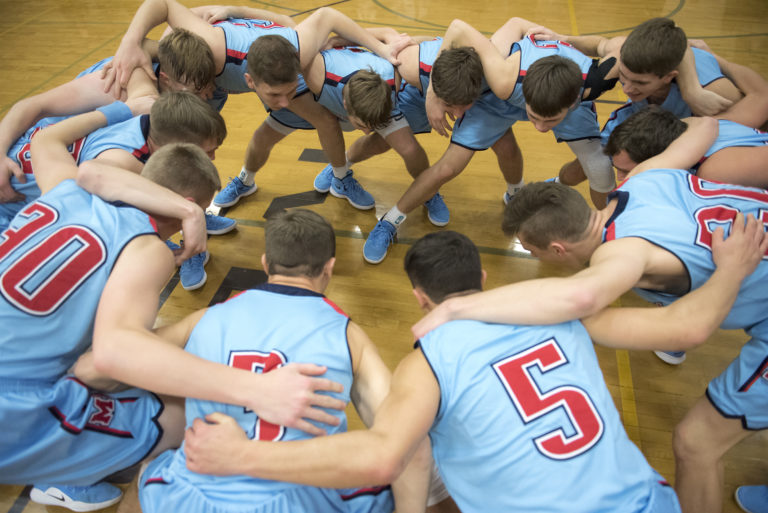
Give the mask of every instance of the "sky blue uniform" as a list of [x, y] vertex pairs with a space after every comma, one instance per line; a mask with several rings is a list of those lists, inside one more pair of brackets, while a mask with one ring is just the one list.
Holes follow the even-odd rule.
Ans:
[[[511, 45], [510, 54], [520, 51], [520, 69], [516, 85], [510, 97], [504, 100], [498, 98], [489, 90], [485, 89], [483, 94], [456, 124], [453, 131], [451, 142], [476, 151], [485, 150], [494, 144], [515, 121], [528, 121], [522, 89], [522, 83], [529, 67], [539, 59], [553, 55], [558, 55], [574, 61], [580, 67], [585, 81], [595, 62], [566, 43], [551, 41], [534, 41], [530, 38], [525, 38]], [[593, 101], [582, 101], [552, 130], [559, 142], [579, 140], [600, 137], [600, 130]]]
[[[333, 396], [348, 402], [353, 376], [352, 363], [346, 336], [348, 317], [336, 306], [322, 295], [305, 289], [281, 285], [265, 284], [209, 309], [191, 333], [186, 350], [203, 358], [255, 372], [267, 372], [289, 362], [311, 362], [329, 367], [325, 377], [344, 385], [344, 392]], [[174, 511], [190, 513], [207, 513], [246, 510], [251, 513], [290, 513], [298, 511], [355, 512], [371, 511], [392, 512], [393, 506], [389, 487], [367, 490], [340, 490], [315, 488], [301, 485], [263, 480], [244, 476], [216, 477], [193, 473], [186, 468], [183, 444], [179, 450], [165, 452], [151, 463], [142, 476], [140, 484], [140, 499], [143, 513]], [[187, 426], [195, 419], [217, 410], [233, 416], [251, 439], [284, 441], [310, 438], [306, 433], [261, 421], [254, 412], [241, 407], [191, 399], [186, 400]], [[258, 330], [230, 321], [241, 316], [253, 317], [255, 312], [261, 320]], [[346, 431], [346, 418], [343, 411], [328, 410], [342, 421], [337, 427], [324, 426], [330, 434]]]
[[[684, 264], [689, 278], [691, 291], [698, 288], [710, 277], [715, 268], [711, 254], [711, 233], [720, 225], [727, 231], [737, 212], [752, 214], [768, 226], [768, 194], [765, 190], [707, 181], [680, 170], [657, 169], [646, 171], [628, 179], [608, 197], [618, 199], [618, 207], [604, 229], [604, 241], [627, 237], [640, 237], [672, 253]], [[768, 255], [753, 273], [743, 281], [736, 302], [721, 327], [725, 329], [744, 329], [751, 338], [743, 347], [740, 354], [722, 374], [710, 382], [706, 393], [713, 405], [726, 417], [741, 418], [746, 429], [768, 429], [768, 300]], [[639, 295], [654, 303], [666, 305], [677, 299], [676, 295], [643, 289], [636, 289]]]
[[[148, 142], [149, 130], [149, 115], [141, 115], [120, 123], [99, 129], [70, 145], [68, 149], [78, 164], [95, 158], [103, 152], [112, 149], [121, 149], [130, 153], [142, 163], [146, 163], [150, 155]], [[40, 196], [40, 191], [33, 174], [30, 149], [32, 135], [63, 118], [44, 118], [17, 140], [10, 149], [7, 155], [21, 167], [27, 180], [23, 185], [15, 177], [11, 177], [10, 183], [14, 189], [26, 195], [25, 200], [8, 203], [0, 203], [0, 230], [5, 229], [16, 214], [28, 204]]]
[[589, 336], [579, 321], [549, 326], [518, 326], [482, 323], [475, 321], [453, 321], [440, 326], [421, 339], [420, 345], [440, 387], [440, 405], [430, 435], [435, 463], [450, 494], [464, 513], [522, 511], [573, 512], [576, 502], [580, 511], [613, 513], [618, 512], [680, 512], [679, 505], [673, 491], [648, 464], [639, 450], [628, 438], [605, 383]]
[[411, 128], [414, 133], [427, 133], [432, 130], [425, 109], [426, 92], [429, 86], [431, 70], [442, 42], [442, 38], [434, 38], [436, 39], [420, 42], [419, 47], [419, 77], [421, 89], [405, 82], [397, 95], [397, 104], [399, 109], [405, 116]]
[[21, 484], [39, 482], [87, 485], [138, 462], [150, 452], [163, 432], [154, 421], [162, 410], [162, 403], [152, 394], [137, 390], [112, 395], [96, 393], [65, 374], [91, 343], [94, 316], [103, 289], [116, 260], [126, 245], [138, 236], [156, 234], [147, 214], [132, 208], [111, 205], [77, 187], [73, 180], [66, 180], [37, 201], [27, 206], [0, 236], [0, 352], [0, 432], [0, 482]]
[[718, 120], [719, 127], [718, 136], [712, 146], [708, 149], [699, 165], [708, 157], [720, 150], [730, 147], [756, 147], [768, 145], [768, 133], [728, 120]]
[[[715, 58], [708, 52], [693, 47], [696, 69], [700, 84], [704, 87], [725, 76], [720, 69]], [[600, 134], [603, 145], [607, 144], [608, 139], [611, 133], [616, 127], [633, 114], [648, 106], [648, 99], [637, 102], [629, 101], [621, 107], [612, 112]], [[679, 118], [683, 118], [692, 116], [691, 110], [683, 100], [678, 84], [673, 80], [670, 85], [669, 93], [660, 107], [674, 114]]]

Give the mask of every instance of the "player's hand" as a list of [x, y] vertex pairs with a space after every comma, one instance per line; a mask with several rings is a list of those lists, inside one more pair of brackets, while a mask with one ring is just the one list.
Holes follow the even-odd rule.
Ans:
[[546, 27], [542, 26], [536, 26], [531, 28], [526, 32], [525, 37], [529, 37], [532, 36], [536, 40], [559, 41], [565, 38], [561, 35]]
[[145, 95], [147, 96], [142, 96], [128, 99], [125, 101], [126, 105], [130, 108], [134, 116], [149, 114], [152, 106], [157, 99], [157, 95]]
[[445, 137], [449, 137], [449, 133], [452, 129], [451, 125], [446, 118], [446, 113], [452, 121], [455, 121], [454, 117], [446, 111], [444, 104], [437, 97], [430, 86], [427, 91], [425, 102], [425, 108], [429, 122], [433, 129], [439, 134]]
[[329, 36], [325, 43], [322, 46], [321, 51], [353, 45], [350, 41], [337, 35]]
[[140, 47], [123, 41], [117, 51], [113, 60], [106, 64], [102, 70], [101, 77], [104, 83], [104, 92], [110, 93], [115, 99], [120, 99], [122, 91], [126, 89], [133, 70], [137, 68], [142, 68], [151, 77], [155, 76], [150, 56]]
[[26, 183], [26, 177], [19, 165], [4, 154], [0, 160], [0, 203], [7, 203], [25, 200], [25, 195], [13, 189], [10, 183], [10, 177], [14, 175], [19, 183]]
[[699, 49], [707, 52], [711, 54], [715, 54], [711, 49], [706, 42], [700, 39], [688, 39], [688, 43], [690, 47]]
[[768, 256], [768, 235], [763, 224], [750, 214], [746, 219], [746, 223], [742, 213], [738, 213], [732, 223], [729, 236], [724, 239], [724, 231], [722, 227], [718, 227], [712, 234], [712, 258], [718, 269], [729, 269], [728, 275], [740, 280], [751, 274], [760, 262]]
[[410, 328], [416, 341], [437, 327], [451, 320], [450, 310], [451, 300], [447, 299], [438, 305]]
[[712, 91], [701, 88], [690, 98], [684, 98], [693, 113], [698, 116], [715, 116], [720, 113], [729, 108], [733, 103], [732, 101], [727, 99]]
[[197, 254], [201, 253], [206, 250], [207, 244], [207, 234], [205, 214], [202, 208], [195, 204], [190, 202], [191, 211], [188, 215], [181, 219], [182, 223], [183, 241], [180, 248], [173, 251], [177, 267], [179, 266], [186, 260]]
[[219, 21], [225, 20], [231, 17], [230, 9], [229, 6], [213, 5], [202, 7], [192, 10], [205, 21], [210, 24], [213, 24]]
[[192, 426], [185, 431], [185, 451], [187, 468], [198, 473], [217, 475], [231, 475], [240, 473], [235, 466], [237, 461], [242, 458], [244, 453], [242, 445], [250, 442], [244, 431], [233, 418], [222, 413], [216, 412], [206, 416], [205, 420], [198, 418], [194, 420]]
[[269, 372], [257, 375], [261, 381], [253, 396], [253, 404], [249, 405], [260, 417], [269, 422], [304, 431], [312, 435], [324, 435], [326, 431], [310, 423], [308, 419], [334, 426], [339, 424], [339, 419], [320, 408], [343, 410], [346, 405], [343, 401], [322, 393], [328, 391], [340, 393], [344, 390], [342, 385], [327, 379], [315, 377], [325, 373], [327, 368], [317, 365], [292, 363]]
[[410, 46], [417, 45], [416, 41], [406, 33], [400, 33], [398, 37], [386, 45], [389, 49], [388, 61], [395, 66], [399, 66], [401, 63], [397, 57], [401, 51]]

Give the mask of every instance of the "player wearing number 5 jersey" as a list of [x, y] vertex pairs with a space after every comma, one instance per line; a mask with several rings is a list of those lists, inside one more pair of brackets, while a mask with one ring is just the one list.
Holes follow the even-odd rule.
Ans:
[[[549, 326], [508, 326], [461, 320], [436, 329], [419, 341], [417, 350], [406, 356], [395, 372], [389, 395], [377, 412], [372, 429], [300, 442], [248, 445], [230, 418], [211, 418], [217, 425], [196, 422], [186, 435], [187, 463], [193, 469], [220, 474], [233, 473], [296, 481], [321, 486], [387, 482], [397, 474], [421, 439], [429, 433], [436, 463], [447, 488], [462, 512], [533, 511], [572, 512], [577, 501], [579, 512], [680, 512], [674, 492], [653, 470], [627, 436], [603, 379], [588, 333], [578, 321]], [[467, 237], [451, 231], [429, 234], [413, 245], [404, 262], [420, 306], [427, 312], [450, 296], [468, 294], [481, 289], [484, 277], [477, 249]], [[693, 295], [680, 303], [696, 308], [680, 311], [680, 304], [664, 308], [621, 311], [613, 335], [623, 332], [623, 323], [632, 319], [669, 329], [663, 340], [674, 340], [680, 332], [675, 325], [718, 321], [734, 297], [742, 271], [734, 272], [734, 263], [718, 271], [722, 289], [704, 287], [709, 295]], [[753, 242], [749, 252], [752, 270], [760, 258], [758, 244]], [[585, 321], [590, 331], [606, 323], [598, 319]], [[611, 342], [611, 334], [601, 334], [600, 342]], [[644, 330], [637, 329], [634, 336], [641, 338]]]
[[[489, 322], [553, 323], [589, 315], [603, 308], [631, 288], [655, 302], [668, 304], [697, 289], [712, 275], [715, 265], [712, 251], [713, 233], [718, 227], [733, 231], [742, 217], [750, 214], [762, 225], [768, 225], [768, 195], [764, 190], [704, 181], [686, 172], [711, 146], [717, 134], [717, 122], [710, 118], [693, 118], [688, 129], [662, 153], [636, 166], [622, 185], [612, 193], [606, 210], [592, 212], [580, 196], [558, 185], [543, 183], [527, 185], [509, 206], [505, 214], [504, 231], [516, 234], [536, 258], [575, 267], [590, 265], [571, 277], [539, 280], [509, 285], [490, 292], [447, 302], [413, 328], [417, 337], [448, 319], [477, 319]], [[752, 432], [768, 428], [768, 382], [765, 371], [768, 352], [768, 293], [764, 283], [768, 274], [768, 259], [764, 259], [741, 286], [735, 305], [722, 326], [745, 329], [752, 338], [743, 347], [740, 355], [720, 376], [711, 381], [706, 392], [676, 428], [673, 444], [676, 460], [676, 487], [684, 511], [720, 512], [722, 505], [721, 455]], [[618, 341], [626, 348], [677, 351], [686, 349], [687, 342], [639, 344]]]
[[[390, 375], [371, 341], [342, 311], [322, 294], [330, 280], [335, 260], [335, 237], [331, 225], [320, 216], [310, 211], [299, 209], [270, 218], [265, 229], [265, 252], [261, 261], [268, 276], [267, 283], [190, 317], [178, 324], [174, 332], [187, 341], [186, 350], [203, 358], [252, 372], [265, 373], [297, 360], [321, 363], [328, 367], [328, 377], [344, 385], [343, 393], [333, 394], [347, 403], [351, 397], [363, 420], [370, 424], [375, 411], [388, 391]], [[430, 466], [414, 464], [403, 478], [391, 486], [357, 489], [318, 488], [257, 479], [243, 475], [222, 478], [196, 473], [186, 468], [185, 451], [185, 446], [165, 452], [150, 464], [139, 479], [139, 497], [143, 513], [170, 511], [201, 512], [279, 512], [312, 511], [335, 512], [392, 512], [394, 495], [398, 511], [424, 511]], [[280, 442], [310, 438], [302, 432], [266, 422], [251, 410], [231, 405], [188, 399], [186, 403], [187, 424], [216, 411], [223, 411], [236, 418], [240, 434], [254, 440]], [[230, 320], [258, 312], [259, 330], [244, 329]], [[344, 412], [333, 412], [342, 421], [328, 433], [346, 432], [346, 418]], [[424, 485], [411, 494], [406, 487], [420, 482]]]

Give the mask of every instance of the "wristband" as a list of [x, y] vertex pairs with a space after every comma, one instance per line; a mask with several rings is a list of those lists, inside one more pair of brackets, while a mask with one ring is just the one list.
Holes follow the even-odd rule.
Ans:
[[95, 110], [102, 113], [106, 118], [107, 122], [107, 127], [127, 120], [132, 118], [133, 114], [128, 106], [123, 101], [116, 101], [112, 103], [98, 108]]

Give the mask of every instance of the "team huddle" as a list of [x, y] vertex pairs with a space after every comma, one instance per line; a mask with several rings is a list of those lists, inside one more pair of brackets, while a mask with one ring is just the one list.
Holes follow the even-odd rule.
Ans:
[[[622, 37], [566, 36], [521, 18], [511, 18], [489, 38], [459, 19], [452, 22], [443, 37], [405, 35], [385, 26], [366, 30], [335, 9], [322, 7], [301, 21], [252, 7], [188, 8], [173, 0], [144, 0], [114, 56], [92, 65], [66, 84], [14, 104], [0, 125], [0, 323], [11, 328], [0, 333], [0, 484], [30, 484], [32, 501], [85, 512], [118, 505], [125, 512], [541, 512], [720, 513], [723, 502], [723, 454], [768, 423], [768, 132], [768, 82], [751, 69], [721, 58], [668, 19], [650, 19]], [[570, 267], [572, 276], [524, 281], [486, 291], [478, 249], [467, 236], [450, 230], [435, 231], [413, 243], [403, 266], [424, 316], [412, 329], [417, 345], [391, 374], [368, 335], [325, 295], [337, 260], [334, 228], [319, 214], [299, 207], [273, 215], [266, 222], [261, 263], [268, 282], [167, 326], [154, 329], [160, 292], [178, 265], [182, 287], [191, 291], [206, 283], [206, 237], [235, 230], [236, 220], [205, 211], [256, 200], [256, 176], [274, 146], [295, 130], [315, 130], [328, 162], [312, 186], [365, 211], [377, 202], [353, 173], [352, 166], [394, 148], [414, 181], [369, 231], [361, 256], [370, 264], [382, 263], [407, 216], [423, 204], [432, 225], [447, 226], [451, 214], [439, 188], [464, 170], [475, 152], [492, 148], [505, 181], [503, 232], [539, 259]], [[605, 382], [592, 344], [653, 352], [675, 366], [719, 327], [745, 330], [750, 338], [725, 371], [713, 379], [673, 432], [674, 488], [652, 468], [626, 432]], [[228, 131], [220, 112], [229, 95], [255, 92], [269, 115], [249, 140], [240, 173], [223, 185], [213, 160]], [[550, 132], [575, 154], [552, 180], [525, 184], [522, 155], [511, 126], [520, 121]], [[748, 513], [768, 513], [768, 486], [741, 486], [735, 500]], [[600, 127], [594, 101], [619, 83], [629, 99]], [[433, 131], [451, 138], [444, 153], [433, 165], [415, 135]], [[657, 308], [616, 308], [609, 305], [632, 288]], [[348, 431], [344, 409], [351, 400], [367, 429]], [[164, 22], [169, 26], [159, 42], [145, 36]], [[120, 474], [133, 479], [128, 493], [113, 484]], [[590, 204], [573, 186], [588, 179]], [[365, 133], [346, 148], [343, 131]], [[170, 241], [181, 230], [183, 243]]]

